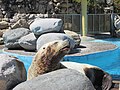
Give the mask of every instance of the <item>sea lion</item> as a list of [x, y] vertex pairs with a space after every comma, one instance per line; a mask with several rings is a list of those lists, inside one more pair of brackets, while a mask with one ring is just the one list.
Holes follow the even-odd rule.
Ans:
[[99, 67], [87, 64], [83, 64], [72, 62], [61, 62], [60, 64], [61, 59], [68, 53], [69, 53], [70, 49], [70, 44], [68, 40], [56, 40], [54, 41], [53, 41], [43, 45], [36, 54], [28, 71], [28, 77], [27, 79], [29, 80], [33, 78], [38, 76], [39, 75], [49, 72], [59, 69], [66, 68], [68, 68], [76, 70], [82, 73], [89, 78], [96, 89], [97, 90], [109, 90], [112, 84], [112, 80], [111, 76], [107, 73], [105, 72], [101, 69]]
[[60, 67], [63, 68], [65, 67], [68, 68], [76, 70], [82, 73], [88, 77], [93, 84], [96, 90], [110, 90], [110, 89], [112, 85], [112, 77], [106, 72], [99, 68], [99, 67], [87, 64], [83, 64], [74, 62], [61, 62], [61, 63]]
[[60, 61], [70, 50], [70, 44], [68, 40], [57, 40], [50, 42], [42, 46], [36, 54], [33, 60], [31, 65], [28, 70], [28, 75], [27, 79], [29, 80], [33, 78], [38, 76], [38, 75], [42, 74], [55, 70], [57, 65]]

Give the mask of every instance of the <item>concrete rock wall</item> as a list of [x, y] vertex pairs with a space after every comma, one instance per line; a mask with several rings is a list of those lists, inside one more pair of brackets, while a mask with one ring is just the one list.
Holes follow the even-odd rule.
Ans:
[[45, 13], [53, 14], [68, 13], [72, 13], [77, 14], [75, 13], [80, 13], [80, 4], [77, 3], [72, 0], [68, 0], [68, 3], [67, 0], [0, 0], [0, 16], [3, 17], [10, 17], [15, 13], [38, 13], [47, 14]]

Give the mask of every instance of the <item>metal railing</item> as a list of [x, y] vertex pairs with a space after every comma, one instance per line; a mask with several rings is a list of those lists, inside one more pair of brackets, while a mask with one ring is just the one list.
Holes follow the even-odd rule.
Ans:
[[[88, 29], [87, 34], [98, 34], [106, 32], [109, 32], [110, 30], [110, 23], [111, 21], [110, 14], [88, 14]], [[49, 17], [53, 17], [60, 18], [64, 21], [64, 29], [65, 29], [69, 30], [74, 31], [81, 34], [82, 32], [82, 26], [81, 22], [82, 24], [81, 20], [82, 22], [81, 15], [82, 14], [56, 14], [58, 15], [50, 16], [49, 14]]]
[[98, 33], [99, 35], [99, 33], [110, 32], [111, 26], [110, 27], [111, 22], [111, 19], [110, 14], [88, 14], [88, 33], [93, 33], [94, 34]]

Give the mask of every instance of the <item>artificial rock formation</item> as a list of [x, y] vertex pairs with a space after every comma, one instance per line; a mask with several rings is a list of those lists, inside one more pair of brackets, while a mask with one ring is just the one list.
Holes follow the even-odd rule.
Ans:
[[21, 48], [21, 47], [18, 42], [19, 39], [24, 36], [28, 34], [29, 34], [30, 30], [25, 28], [18, 28], [16, 29], [10, 30], [6, 32], [3, 34], [3, 38], [5, 46], [9, 49], [16, 49], [17, 47], [17, 49]]
[[12, 14], [13, 16], [15, 12], [18, 13], [34, 13], [34, 14], [38, 13], [47, 14], [45, 13], [52, 14], [71, 13], [77, 14], [75, 13], [80, 13], [80, 4], [72, 0], [68, 0], [68, 3], [67, 0], [25, 0], [27, 1], [23, 0], [0, 0], [0, 4], [1, 8], [0, 11], [1, 17], [12, 17]]
[[55, 40], [68, 40], [70, 42], [70, 46], [71, 50], [74, 48], [75, 44], [74, 40], [70, 37], [67, 35], [63, 33], [46, 33], [48, 34], [44, 34], [40, 36], [37, 40], [37, 44], [36, 45], [37, 51], [45, 44]]
[[22, 62], [18, 60], [18, 58], [4, 54], [0, 54], [0, 90], [11, 90], [13, 88], [18, 84], [26, 80], [27, 76], [26, 74], [27, 74], [23, 63]]
[[33, 51], [37, 50], [36, 49], [36, 40], [37, 40], [34, 34], [35, 33], [31, 33], [29, 34], [24, 36], [19, 39], [18, 42], [21, 47], [26, 50]]
[[34, 34], [39, 36], [45, 33], [53, 32], [57, 32], [58, 33], [63, 32], [62, 28], [63, 26], [63, 21], [61, 19], [53, 18], [46, 18], [42, 19], [40, 18], [36, 18], [34, 22], [30, 25], [30, 29]]
[[66, 69], [59, 69], [61, 70], [54, 71], [46, 74], [40, 75], [37, 77], [31, 80], [29, 80], [20, 84], [16, 86], [13, 90], [41, 90], [39, 89], [44, 90], [95, 90], [92, 84], [86, 76], [81, 73], [78, 72], [74, 70]]

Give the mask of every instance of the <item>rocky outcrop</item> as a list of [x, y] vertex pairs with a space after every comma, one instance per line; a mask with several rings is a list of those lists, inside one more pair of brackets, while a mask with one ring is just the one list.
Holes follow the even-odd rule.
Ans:
[[63, 28], [63, 21], [61, 19], [53, 18], [46, 18], [42, 19], [40, 18], [36, 18], [36, 20], [30, 25], [30, 29], [34, 34], [39, 36], [45, 33], [54, 32], [58, 32], [56, 33], [60, 32], [58, 33], [63, 32], [62, 26]]
[[[76, 1], [71, 0], [65, 1], [67, 0], [0, 0], [0, 30], [5, 29], [14, 29], [23, 27], [24, 28], [29, 28], [29, 25], [33, 22], [35, 18], [39, 17], [39, 18], [43, 17], [41, 18], [50, 17], [55, 17], [55, 18], [57, 17], [62, 19], [64, 18], [63, 15], [55, 15], [58, 14], [67, 14], [65, 13], [69, 14], [70, 13], [75, 14], [80, 13], [80, 4], [75, 2]], [[68, 27], [68, 22], [71, 26], [71, 20], [68, 20], [70, 19], [65, 17], [64, 27]], [[75, 22], [76, 26], [74, 26], [75, 30], [80, 30], [77, 28], [77, 24]], [[74, 19], [72, 15], [73, 21], [75, 20]], [[69, 28], [64, 28], [67, 29], [71, 29]], [[74, 24], [74, 22], [72, 23]]]
[[18, 42], [19, 39], [24, 36], [28, 34], [29, 34], [30, 30], [25, 28], [18, 28], [16, 29], [10, 30], [6, 32], [3, 34], [3, 38], [5, 46], [9, 49], [17, 49], [21, 48], [21, 47]]
[[81, 73], [78, 72], [74, 70], [66, 69], [63, 69], [55, 71], [45, 74], [41, 75], [31, 80], [29, 80], [20, 84], [16, 86], [13, 90], [95, 90], [92, 84], [86, 76]]
[[36, 49], [36, 40], [37, 40], [34, 34], [32, 33], [29, 34], [20, 38], [18, 42], [21, 47], [26, 50], [33, 51], [37, 50]]
[[67, 35], [63, 33], [46, 33], [48, 34], [44, 34], [40, 36], [37, 40], [37, 46], [36, 44], [37, 52], [41, 47], [41, 46], [49, 42], [56, 40], [68, 40], [70, 42], [70, 46], [71, 50], [74, 48], [75, 44], [74, 40], [70, 37]]
[[26, 78], [26, 71], [23, 63], [16, 58], [15, 57], [4, 54], [0, 54], [0, 90], [11, 90], [13, 88], [18, 84], [26, 80], [27, 76]]
[[79, 47], [80, 45], [81, 40], [80, 35], [75, 32], [68, 30], [64, 30], [65, 34], [66, 34], [71, 37], [72, 37], [75, 42], [75, 47]]
[[[71, 45], [71, 49], [74, 48], [74, 43], [76, 48], [77, 47], [78, 47], [80, 43], [80, 39], [78, 34], [74, 32], [68, 31], [66, 31], [66, 33], [67, 35], [64, 34], [63, 27], [63, 23], [62, 19], [52, 18], [46, 18], [42, 19], [38, 17], [40, 17], [40, 13], [39, 15], [36, 15], [32, 14], [34, 15], [18, 14], [14, 17], [15, 20], [10, 19], [11, 27], [11, 28], [15, 28], [17, 29], [8, 29], [8, 31], [3, 34], [2, 29], [1, 32], [1, 36], [3, 36], [3, 40], [6, 48], [7, 47], [9, 49], [22, 49], [35, 51], [37, 48], [37, 50], [44, 44], [51, 41], [56, 40], [63, 40], [67, 39], [70, 40]], [[28, 27], [29, 25], [27, 24], [31, 24], [30, 25], [30, 30], [26, 28], [17, 28], [18, 27]], [[33, 33], [35, 34], [33, 34], [27, 35], [30, 33], [34, 32]], [[47, 37], [42, 34], [45, 34], [46, 36], [46, 32], [47, 33]], [[33, 21], [34, 18], [36, 18], [34, 22]], [[37, 40], [37, 44], [36, 46], [36, 42]], [[50, 35], [48, 35], [49, 32], [50, 34]], [[53, 34], [50, 33], [56, 33], [54, 34]], [[50, 36], [51, 35], [52, 35], [52, 37]], [[24, 21], [25, 19], [25, 23]], [[39, 38], [41, 39], [38, 39]]]
[[2, 17], [10, 17], [8, 18], [12, 17], [12, 14], [13, 16], [15, 12], [18, 13], [34, 13], [34, 14], [38, 13], [47, 14], [45, 13], [52, 14], [57, 14], [66, 13], [70, 13], [74, 14], [73, 13], [75, 14], [80, 13], [80, 3], [76, 3], [76, 2], [72, 0], [68, 0], [68, 2], [65, 0], [25, 0], [27, 1], [23, 0], [1, 0], [0, 2], [1, 10], [0, 8], [1, 16]]

